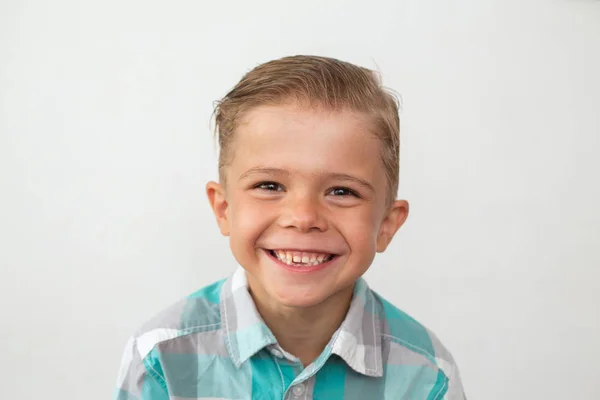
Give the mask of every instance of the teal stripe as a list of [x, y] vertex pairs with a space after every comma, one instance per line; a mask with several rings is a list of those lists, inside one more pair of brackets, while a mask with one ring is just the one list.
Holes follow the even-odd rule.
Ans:
[[163, 377], [161, 368], [160, 367], [160, 362], [152, 363], [154, 350], [144, 361], [144, 365], [146, 369], [146, 375], [145, 375], [141, 391], [141, 399], [169, 400], [169, 397]]
[[283, 398], [285, 382], [282, 382], [282, 377], [277, 365], [271, 357], [265, 351], [261, 351], [248, 360], [251, 366], [252, 376], [252, 400], [279, 399]]
[[169, 396], [167, 391], [165, 387], [151, 376], [147, 375], [144, 380], [144, 382], [141, 393], [141, 399], [164, 400], [168, 400]]
[[222, 286], [226, 280], [224, 279], [203, 288], [189, 295], [187, 299], [202, 298], [213, 304], [219, 304], [220, 300], [220, 295]]
[[437, 371], [429, 366], [421, 365], [386, 365], [384, 375], [385, 383], [384, 398], [396, 398], [425, 399], [431, 392], [432, 388], [438, 384], [439, 377]]
[[[377, 296], [383, 305], [384, 318], [389, 328], [390, 333], [394, 338], [392, 340], [417, 352], [428, 358], [431, 362], [435, 363], [435, 350], [428, 332], [423, 326], [411, 317], [398, 309], [381, 297]], [[401, 337], [402, 341], [396, 339]]]
[[[187, 300], [181, 316], [181, 322], [179, 327], [180, 335], [184, 335], [188, 333], [196, 332], [217, 330], [221, 328], [221, 319], [219, 305], [212, 303], [205, 299], [201, 298], [193, 298]], [[197, 310], [202, 310], [205, 312], [199, 313]]]
[[181, 322], [179, 328], [182, 334], [199, 331], [216, 330], [221, 328], [221, 320], [219, 303], [220, 299], [220, 294], [222, 286], [225, 281], [222, 280], [189, 295], [180, 319]]
[[314, 400], [339, 399], [344, 399], [345, 390], [346, 374], [347, 367], [344, 361], [336, 357], [331, 357], [318, 373], [316, 375], [316, 379], [313, 396], [314, 396]]
[[294, 380], [296, 376], [294, 369], [291, 365], [287, 364], [282, 364], [281, 362], [277, 362], [277, 365], [281, 371], [283, 376], [284, 384], [284, 385], [287, 391], [291, 384]]
[[145, 367], [148, 374], [155, 376], [156, 379], [164, 383], [164, 376], [162, 366], [159, 358], [160, 356], [157, 349], [155, 347], [146, 357], [143, 361]]
[[234, 399], [244, 398], [251, 391], [250, 367], [244, 363], [238, 370], [229, 358], [215, 355], [189, 354], [162, 353], [161, 358], [166, 377], [171, 386], [171, 395], [186, 398], [210, 397]]
[[435, 384], [426, 400], [442, 400], [448, 389], [448, 379], [440, 368], [437, 375], [437, 379]]
[[[360, 374], [346, 366], [346, 377], [344, 397], [334, 399], [353, 400], [382, 399], [401, 399], [401, 393], [396, 393], [389, 397], [385, 397], [386, 377], [368, 377]], [[328, 399], [317, 399], [320, 400], [330, 400]], [[394, 377], [390, 378], [394, 381]]]

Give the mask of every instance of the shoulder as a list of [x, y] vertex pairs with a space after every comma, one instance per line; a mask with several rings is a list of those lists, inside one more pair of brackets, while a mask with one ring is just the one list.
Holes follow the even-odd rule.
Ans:
[[398, 308], [378, 294], [372, 290], [372, 293], [378, 306], [382, 329], [381, 334], [383, 341], [389, 341], [420, 355], [427, 359], [429, 363], [433, 364], [447, 373], [453, 369], [454, 361], [451, 354], [436, 335], [429, 329], [405, 312]]
[[434, 374], [429, 376], [430, 380], [435, 382], [429, 394], [434, 394], [436, 399], [465, 400], [465, 396], [458, 368], [451, 354], [434, 333], [409, 315], [396, 307], [376, 293], [372, 292], [374, 299], [376, 311], [380, 319], [382, 346], [386, 368], [394, 365], [407, 366], [426, 366]]
[[137, 347], [141, 359], [148, 355], [158, 344], [199, 332], [215, 331], [221, 329], [220, 298], [221, 287], [226, 280], [220, 280], [193, 293], [162, 310], [139, 327], [131, 339]]

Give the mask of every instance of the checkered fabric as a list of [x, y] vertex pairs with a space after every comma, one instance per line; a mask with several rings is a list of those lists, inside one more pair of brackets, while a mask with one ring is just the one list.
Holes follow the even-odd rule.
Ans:
[[345, 319], [319, 357], [306, 367], [294, 356], [279, 346], [273, 334], [261, 318], [249, 293], [245, 272], [240, 268], [230, 277], [202, 289], [165, 310], [145, 325], [129, 340], [123, 357], [115, 396], [116, 400], [181, 400], [185, 399], [310, 400], [366, 400], [370, 399], [461, 400], [465, 398], [458, 371], [451, 355], [430, 331], [372, 291], [361, 277], [356, 283], [352, 302]]

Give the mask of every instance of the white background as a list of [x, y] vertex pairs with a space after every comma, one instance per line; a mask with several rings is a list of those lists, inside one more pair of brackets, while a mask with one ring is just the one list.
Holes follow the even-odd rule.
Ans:
[[411, 216], [388, 252], [376, 259], [367, 276], [372, 287], [436, 332], [458, 360], [469, 399], [598, 399], [600, 343], [600, 2], [589, 0], [467, 0], [309, 1], [298, 2], [266, 1], [1, 1], [0, 8], [0, 399], [110, 399], [125, 340], [140, 323], [179, 298], [230, 273], [235, 265], [226, 240], [220, 236], [204, 195], [204, 182], [216, 178], [216, 155], [209, 123], [213, 101], [221, 98], [250, 68], [270, 59], [293, 54], [316, 54], [336, 57], [382, 71], [384, 84], [397, 90], [403, 98], [400, 196], [411, 202]]

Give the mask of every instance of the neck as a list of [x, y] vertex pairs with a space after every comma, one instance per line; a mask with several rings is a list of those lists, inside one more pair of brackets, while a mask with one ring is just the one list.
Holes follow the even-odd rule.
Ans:
[[291, 307], [282, 305], [275, 302], [258, 289], [254, 290], [250, 284], [250, 291], [259, 312], [265, 322], [276, 338], [282, 348], [300, 359], [303, 365], [306, 366], [319, 356], [343, 321], [349, 308], [353, 292], [353, 286], [335, 294], [321, 303], [310, 307]]

